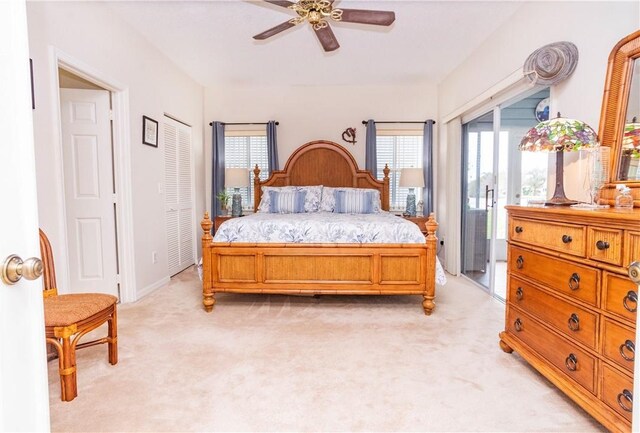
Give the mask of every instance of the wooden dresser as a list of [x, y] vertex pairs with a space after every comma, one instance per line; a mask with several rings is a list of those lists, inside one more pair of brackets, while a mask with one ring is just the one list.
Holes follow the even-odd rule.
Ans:
[[638, 288], [626, 274], [629, 264], [640, 259], [640, 208], [632, 211], [600, 210], [594, 211], [563, 208], [507, 206], [509, 218], [508, 283], [505, 332], [500, 333], [500, 346], [506, 353], [514, 350], [584, 409], [611, 431], [630, 431], [631, 413], [633, 397], [633, 378], [637, 297]]

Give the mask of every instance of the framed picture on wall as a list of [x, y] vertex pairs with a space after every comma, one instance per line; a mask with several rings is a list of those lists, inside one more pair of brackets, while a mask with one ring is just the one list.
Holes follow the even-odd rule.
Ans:
[[146, 116], [143, 116], [143, 143], [154, 147], [158, 147], [158, 122]]

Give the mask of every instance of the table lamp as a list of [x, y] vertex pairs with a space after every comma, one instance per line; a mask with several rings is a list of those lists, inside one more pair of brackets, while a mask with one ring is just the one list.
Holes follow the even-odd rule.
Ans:
[[242, 197], [240, 193], [240, 187], [249, 187], [249, 173], [248, 169], [242, 168], [228, 168], [225, 172], [225, 188], [234, 188], [234, 192], [232, 198], [232, 217], [237, 217], [242, 216]]
[[401, 170], [399, 184], [400, 187], [409, 187], [409, 192], [406, 200], [406, 209], [404, 215], [415, 217], [416, 215], [416, 197], [414, 191], [415, 187], [424, 188], [424, 177], [422, 168], [403, 168]]
[[557, 117], [540, 123], [529, 130], [520, 143], [519, 150], [524, 151], [556, 152], [556, 181], [555, 190], [552, 198], [546, 201], [545, 205], [573, 205], [579, 202], [567, 198], [564, 191], [563, 180], [563, 156], [565, 151], [578, 151], [584, 149], [599, 147], [597, 135], [593, 129], [582, 121], [560, 117], [560, 112]]

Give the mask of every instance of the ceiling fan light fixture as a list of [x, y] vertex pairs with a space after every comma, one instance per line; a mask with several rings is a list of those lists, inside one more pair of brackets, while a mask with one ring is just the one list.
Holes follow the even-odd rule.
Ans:
[[263, 0], [267, 2], [294, 11], [298, 16], [255, 36], [254, 39], [264, 40], [297, 25], [307, 20], [315, 32], [325, 52], [335, 51], [340, 46], [329, 24], [328, 19], [335, 21], [383, 26], [390, 26], [395, 20], [395, 14], [391, 11], [363, 10], [359, 9], [344, 9], [334, 8], [332, 0], [299, 0], [295, 2], [288, 0]]

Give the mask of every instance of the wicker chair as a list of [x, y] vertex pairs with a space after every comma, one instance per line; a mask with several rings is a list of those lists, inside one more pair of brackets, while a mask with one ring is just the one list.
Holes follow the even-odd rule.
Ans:
[[[117, 298], [111, 295], [95, 293], [58, 295], [57, 290], [53, 257], [49, 241], [44, 232], [40, 229], [40, 246], [44, 270], [44, 288], [43, 292], [46, 336], [46, 341], [56, 347], [59, 360], [59, 370], [61, 385], [61, 400], [66, 401], [72, 401], [77, 395], [76, 364], [76, 349], [82, 348], [104, 343], [108, 343], [108, 356], [110, 364], [116, 364], [118, 360], [117, 343], [117, 319], [116, 306]], [[89, 332], [104, 324], [108, 322], [108, 333], [107, 337], [79, 344], [79, 339]]]

